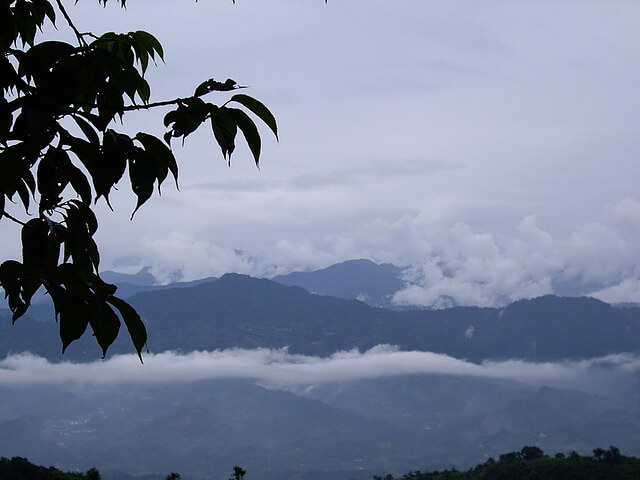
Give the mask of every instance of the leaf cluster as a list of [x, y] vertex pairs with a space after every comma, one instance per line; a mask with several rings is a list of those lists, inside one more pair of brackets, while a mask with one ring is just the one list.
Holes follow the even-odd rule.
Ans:
[[[262, 140], [255, 123], [244, 110], [226, 105], [235, 103], [256, 115], [277, 135], [276, 120], [262, 103], [248, 95], [236, 94], [220, 106], [202, 99], [211, 92], [226, 92], [242, 88], [233, 81], [220, 82], [210, 79], [200, 84], [190, 97], [151, 103], [151, 88], [144, 76], [150, 63], [165, 59], [162, 44], [146, 31], [101, 34], [82, 33], [76, 28], [60, 0], [2, 0], [0, 4], [0, 87], [3, 93], [0, 104], [0, 220], [13, 220], [21, 225], [22, 260], [7, 260], [0, 265], [0, 284], [4, 290], [14, 322], [26, 312], [36, 291], [43, 287], [52, 299], [59, 324], [63, 351], [90, 326], [104, 354], [115, 339], [123, 320], [139, 356], [147, 340], [144, 324], [133, 308], [114, 295], [117, 287], [103, 282], [98, 274], [100, 258], [94, 236], [99, 225], [92, 209], [101, 198], [111, 207], [110, 196], [128, 172], [128, 183], [137, 200], [132, 215], [158, 190], [170, 174], [177, 186], [178, 164], [171, 148], [172, 138], [185, 138], [204, 123], [208, 123], [225, 159], [229, 160], [234, 151], [237, 131], [241, 131], [258, 165]], [[174, 106], [164, 119], [167, 130], [163, 140], [146, 132], [131, 135], [116, 130], [113, 125], [129, 111]], [[38, 41], [40, 33], [47, 23], [54, 25], [62, 16], [77, 38], [77, 44], [50, 40]], [[6, 210], [10, 203], [20, 204], [30, 219], [20, 220]], [[124, 8], [126, 0], [117, 0]]]
[[232, 102], [243, 106], [260, 118], [271, 130], [277, 139], [277, 127], [275, 119], [269, 110], [259, 101], [252, 97], [242, 94], [233, 95], [230, 100], [221, 106], [204, 101], [199, 97], [211, 91], [225, 91], [239, 88], [233, 80], [229, 79], [223, 83], [211, 79], [198, 86], [193, 97], [179, 101], [177, 108], [167, 113], [164, 119], [164, 125], [170, 128], [164, 137], [167, 144], [175, 137], [182, 137], [183, 140], [203, 123], [209, 121], [214, 136], [221, 149], [223, 156], [230, 162], [231, 156], [235, 149], [235, 141], [238, 131], [241, 131], [253, 155], [255, 163], [258, 167], [261, 150], [261, 138], [257, 127], [249, 115], [239, 108], [227, 107]]

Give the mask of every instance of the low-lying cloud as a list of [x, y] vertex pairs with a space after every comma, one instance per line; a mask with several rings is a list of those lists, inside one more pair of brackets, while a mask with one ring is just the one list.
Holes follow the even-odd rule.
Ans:
[[517, 360], [489, 361], [477, 364], [438, 353], [415, 351], [402, 351], [390, 345], [379, 345], [365, 352], [355, 350], [339, 352], [327, 357], [321, 357], [291, 354], [285, 349], [233, 349], [210, 351], [198, 351], [185, 354], [170, 352], [147, 355], [143, 366], [134, 355], [118, 355], [107, 360], [88, 363], [50, 363], [46, 359], [29, 354], [12, 355], [0, 362], [0, 385], [60, 383], [94, 384], [182, 382], [223, 379], [250, 379], [269, 388], [285, 390], [331, 382], [344, 382], [383, 377], [419, 374], [451, 375], [510, 380], [531, 384], [581, 388], [588, 385], [606, 388], [619, 385], [624, 377], [629, 384], [640, 372], [640, 358], [629, 354], [617, 354], [581, 361], [534, 363]]
[[640, 229], [640, 202], [628, 197], [604, 207], [603, 215], [593, 221], [573, 225], [562, 235], [544, 225], [549, 222], [543, 217], [527, 215], [515, 221], [509, 229], [501, 231], [473, 224], [466, 219], [454, 222], [420, 213], [398, 217], [352, 218], [348, 225], [323, 223], [327, 231], [320, 235], [282, 237], [266, 235], [242, 246], [243, 250], [212, 242], [213, 234], [204, 239], [184, 232], [173, 232], [158, 239], [144, 238], [135, 252], [137, 259], [128, 271], [123, 265], [110, 265], [117, 270], [131, 272], [148, 265], [160, 283], [217, 276], [230, 272], [243, 273], [258, 277], [269, 277], [294, 271], [319, 269], [348, 259], [365, 258], [381, 263], [389, 262], [405, 268], [406, 287], [395, 294], [393, 301], [399, 305], [418, 305], [440, 308], [456, 305], [503, 306], [516, 300], [549, 294], [564, 295], [590, 295], [610, 303], [640, 302], [640, 245], [637, 240]]

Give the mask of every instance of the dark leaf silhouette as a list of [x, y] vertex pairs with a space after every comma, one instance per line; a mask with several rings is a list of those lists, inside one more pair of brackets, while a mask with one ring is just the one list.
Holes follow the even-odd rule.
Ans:
[[[7, 260], [0, 264], [0, 281], [14, 322], [25, 314], [36, 291], [42, 287], [50, 296], [58, 322], [63, 351], [90, 327], [104, 355], [117, 336], [122, 318], [136, 351], [140, 356], [147, 339], [144, 323], [132, 307], [115, 296], [116, 287], [103, 282], [99, 277], [100, 255], [94, 236], [99, 226], [92, 206], [102, 198], [111, 208], [110, 195], [126, 182], [136, 197], [134, 214], [152, 197], [155, 187], [159, 190], [169, 174], [178, 182], [178, 164], [170, 145], [172, 138], [184, 139], [207, 122], [227, 162], [234, 152], [237, 129], [242, 132], [257, 165], [260, 153], [260, 135], [252, 120], [242, 111], [226, 107], [224, 102], [235, 101], [262, 120], [277, 135], [276, 119], [262, 103], [246, 95], [219, 98], [221, 106], [205, 101], [204, 96], [223, 95], [243, 87], [231, 79], [221, 82], [211, 79], [203, 81], [190, 96], [151, 103], [151, 87], [144, 77], [149, 65], [164, 60], [164, 50], [158, 39], [150, 33], [140, 30], [125, 33], [107, 32], [99, 36], [76, 27], [61, 1], [46, 0], [10, 0], [0, 4], [0, 84], [3, 94], [0, 104], [0, 220], [21, 223], [22, 261]], [[164, 141], [146, 132], [139, 132], [133, 137], [114, 129], [114, 121], [124, 121], [127, 113], [165, 107], [170, 109], [164, 117]], [[43, 38], [48, 27], [55, 26], [58, 18], [63, 18], [77, 40], [72, 43]], [[21, 220], [5, 210], [11, 202], [21, 204], [27, 218]], [[115, 0], [122, 8], [126, 0]], [[107, 0], [98, 0], [99, 4], [106, 5]]]

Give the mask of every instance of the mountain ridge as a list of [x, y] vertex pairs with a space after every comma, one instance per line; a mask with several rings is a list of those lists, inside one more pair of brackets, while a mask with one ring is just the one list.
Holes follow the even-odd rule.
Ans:
[[[528, 300], [520, 300], [500, 309], [491, 307], [457, 307], [439, 310], [410, 310], [398, 311], [374, 307], [357, 300], [312, 294], [302, 288], [239, 274], [226, 274], [219, 279], [197, 284], [140, 292], [129, 298], [130, 303], [140, 312], [149, 330], [149, 347], [152, 352], [206, 350], [233, 348], [289, 348], [292, 353], [326, 356], [339, 351], [357, 348], [363, 351], [380, 344], [397, 345], [400, 349], [430, 351], [478, 362], [489, 359], [497, 360], [514, 358], [532, 361], [593, 358], [613, 353], [640, 353], [640, 308], [617, 308], [590, 297], [557, 297], [549, 295]], [[51, 359], [62, 359], [51, 346], [57, 333], [53, 318], [50, 308], [39, 305], [32, 307], [27, 316], [11, 327], [8, 319], [0, 323], [0, 355], [28, 350]], [[98, 358], [98, 350], [87, 336], [71, 345], [63, 359], [84, 360]], [[126, 332], [122, 332], [110, 350], [111, 354], [132, 352]]]

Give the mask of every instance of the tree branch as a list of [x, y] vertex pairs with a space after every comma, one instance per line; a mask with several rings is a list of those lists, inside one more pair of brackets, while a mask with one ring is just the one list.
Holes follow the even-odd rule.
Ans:
[[[171, 100], [163, 101], [145, 104], [139, 105], [138, 104], [132, 105], [127, 105], [120, 108], [115, 109], [123, 112], [127, 111], [131, 111], [144, 110], [162, 106], [174, 105], [183, 102], [187, 101], [194, 98], [199, 98], [196, 96], [191, 96], [189, 97], [178, 98]], [[96, 104], [96, 108], [98, 107]]]
[[5, 217], [15, 222], [16, 223], [21, 225], [25, 227], [26, 223], [19, 220], [3, 210], [2, 213], [2, 215], [0, 215], [0, 219], [1, 217]]
[[82, 35], [76, 27], [67, 12], [61, 0], [56, 0], [57, 5], [67, 22], [69, 26], [73, 31], [81, 47], [88, 47], [88, 46]]

